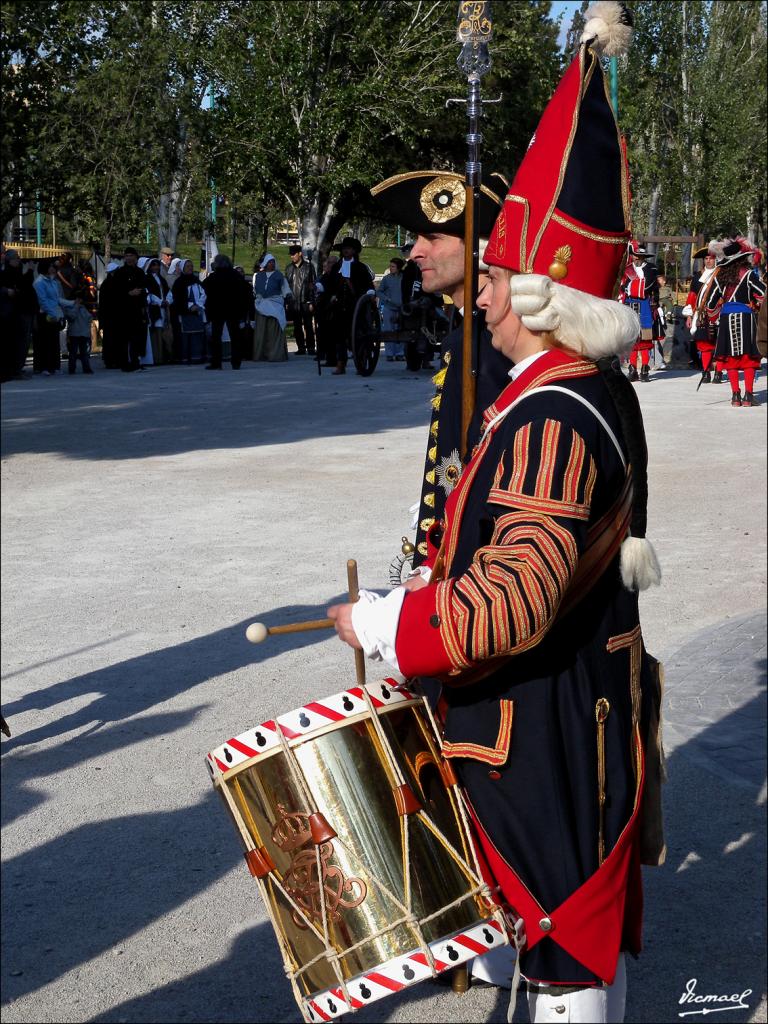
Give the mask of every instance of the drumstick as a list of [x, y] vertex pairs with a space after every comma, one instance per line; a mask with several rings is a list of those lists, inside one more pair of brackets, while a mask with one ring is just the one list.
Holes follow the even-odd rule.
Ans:
[[335, 621], [329, 618], [320, 619], [268, 627], [264, 623], [258, 622], [251, 623], [246, 629], [246, 638], [253, 643], [260, 643], [270, 635], [283, 634], [330, 628], [334, 628]]
[[[347, 567], [349, 598], [349, 603], [354, 603], [358, 601], [359, 597], [359, 590], [357, 566], [356, 560], [350, 558], [347, 562]], [[363, 651], [355, 649], [355, 658], [356, 678], [358, 685], [364, 686], [365, 682], [365, 656]]]

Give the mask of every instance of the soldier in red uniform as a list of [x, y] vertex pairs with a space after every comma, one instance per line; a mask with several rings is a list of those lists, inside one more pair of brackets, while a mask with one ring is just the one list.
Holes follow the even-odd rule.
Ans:
[[[703, 373], [702, 383], [713, 382], [710, 369], [717, 332], [717, 308], [710, 308], [709, 301], [717, 274], [716, 260], [722, 253], [724, 243], [713, 240], [707, 246], [694, 252], [693, 259], [704, 258], [704, 269], [692, 278], [691, 287], [683, 312], [686, 319], [686, 325], [690, 331], [701, 360]], [[721, 383], [723, 378], [722, 366], [718, 364], [715, 372], [714, 383]]]
[[637, 314], [640, 324], [640, 334], [631, 352], [629, 378], [633, 382], [639, 380], [647, 382], [650, 376], [650, 355], [654, 341], [654, 328], [659, 302], [659, 289], [656, 266], [647, 260], [648, 252], [633, 239], [628, 246], [629, 259], [620, 287], [619, 300], [630, 308]]
[[445, 531], [430, 530], [431, 551], [421, 576], [383, 598], [364, 591], [359, 602], [329, 608], [341, 638], [374, 658], [386, 658], [406, 676], [442, 678], [443, 755], [452, 761], [468, 800], [480, 850], [523, 934], [518, 965], [528, 985], [531, 1020], [623, 1020], [625, 988], [623, 951], [640, 952], [641, 863], [660, 863], [664, 854], [661, 833], [649, 834], [660, 771], [651, 726], [660, 701], [652, 664], [643, 647], [637, 591], [659, 580], [658, 563], [646, 539], [647, 453], [637, 397], [617, 362], [636, 340], [637, 318], [629, 309], [610, 299], [629, 236], [628, 173], [599, 58], [626, 26], [621, 5], [605, 4], [587, 15], [583, 44], [545, 111], [484, 252], [491, 279], [479, 299], [495, 347], [514, 363], [510, 383], [484, 414], [481, 438], [447, 502]]
[[[754, 382], [761, 358], [756, 339], [756, 314], [765, 298], [766, 287], [753, 263], [757, 252], [744, 237], [725, 241], [721, 256], [717, 262], [717, 275], [707, 301], [707, 308], [712, 319], [717, 318], [718, 324], [715, 351], [715, 357], [723, 366], [728, 376], [732, 392], [731, 406], [755, 407]], [[743, 373], [745, 393], [741, 398], [739, 372]]]

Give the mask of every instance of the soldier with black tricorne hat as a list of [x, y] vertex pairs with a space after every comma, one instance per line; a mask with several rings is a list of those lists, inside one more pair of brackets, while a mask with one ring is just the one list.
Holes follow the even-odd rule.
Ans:
[[[728, 376], [732, 392], [731, 406], [756, 406], [754, 395], [754, 380], [762, 358], [756, 343], [756, 314], [765, 298], [766, 287], [753, 263], [759, 252], [743, 236], [724, 242], [722, 253], [717, 262], [717, 276], [708, 298], [708, 309], [719, 319], [715, 349], [715, 359], [722, 364]], [[745, 392], [742, 398], [739, 377], [739, 372], [743, 373]]]
[[[690, 290], [682, 312], [700, 358], [703, 372], [701, 383], [713, 383], [710, 369], [717, 332], [717, 321], [719, 314], [717, 308], [711, 310], [709, 301], [717, 275], [716, 261], [722, 254], [724, 243], [712, 239], [708, 245], [697, 250], [691, 255], [694, 260], [702, 258], [704, 262], [704, 269], [692, 278]], [[716, 367], [714, 383], [722, 383], [722, 367], [719, 363]]]
[[346, 237], [332, 249], [341, 253], [341, 258], [331, 269], [327, 278], [326, 294], [324, 298], [329, 312], [336, 344], [336, 368], [332, 371], [332, 375], [346, 374], [346, 365], [352, 341], [351, 335], [354, 312], [358, 301], [365, 294], [375, 295], [373, 276], [368, 266], [360, 261], [362, 246], [359, 240], [353, 237]]
[[[448, 295], [455, 306], [454, 329], [443, 339], [440, 369], [433, 379], [436, 385], [424, 470], [413, 565], [417, 566], [427, 554], [426, 534], [433, 525], [442, 519], [445, 502], [461, 472], [462, 439], [469, 453], [477, 440], [483, 410], [494, 401], [509, 380], [510, 361], [490, 346], [490, 337], [481, 320], [479, 347], [475, 355], [477, 390], [476, 412], [465, 440], [461, 438], [461, 353], [463, 337], [464, 277], [465, 188], [463, 176], [455, 172], [428, 170], [398, 174], [376, 185], [371, 191], [384, 217], [399, 224], [418, 237], [409, 254], [409, 260], [420, 270], [422, 290], [427, 293]], [[493, 174], [481, 186], [479, 224], [481, 238], [487, 238], [499, 213], [507, 183], [501, 175]]]
[[619, 300], [633, 310], [638, 316], [640, 323], [640, 333], [629, 357], [630, 367], [629, 380], [648, 382], [650, 375], [650, 352], [653, 348], [655, 314], [659, 304], [659, 289], [656, 265], [648, 261], [648, 253], [637, 241], [631, 240], [628, 246], [628, 262], [620, 285]]

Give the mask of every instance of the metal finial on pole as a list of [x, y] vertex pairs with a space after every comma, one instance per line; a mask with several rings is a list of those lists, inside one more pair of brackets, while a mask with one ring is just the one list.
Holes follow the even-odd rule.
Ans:
[[479, 260], [479, 203], [482, 169], [480, 158], [482, 103], [480, 91], [481, 78], [490, 69], [491, 61], [488, 45], [492, 36], [491, 0], [461, 0], [458, 12], [457, 41], [463, 44], [457, 63], [467, 77], [467, 105], [468, 131], [466, 138], [468, 148], [465, 178], [465, 257], [464, 280], [464, 329], [462, 359], [462, 396], [461, 455], [466, 453], [468, 428], [474, 411], [476, 391], [476, 372], [473, 365], [479, 334], [479, 313], [475, 306]]

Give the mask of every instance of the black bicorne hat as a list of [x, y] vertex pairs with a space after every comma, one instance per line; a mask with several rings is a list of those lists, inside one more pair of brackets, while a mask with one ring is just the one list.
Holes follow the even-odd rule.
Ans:
[[338, 243], [332, 247], [331, 251], [336, 251], [340, 252], [345, 248], [351, 248], [355, 250], [358, 256], [362, 249], [362, 245], [359, 240], [351, 236], [347, 236], [342, 239], [340, 243]]
[[[383, 219], [398, 224], [414, 234], [442, 233], [460, 237], [464, 236], [466, 194], [463, 174], [449, 171], [427, 170], [402, 173], [389, 178], [370, 189]], [[499, 174], [493, 174], [484, 179], [481, 186], [478, 223], [480, 236], [485, 238], [489, 236], [502, 206], [508, 185], [507, 181]]]

